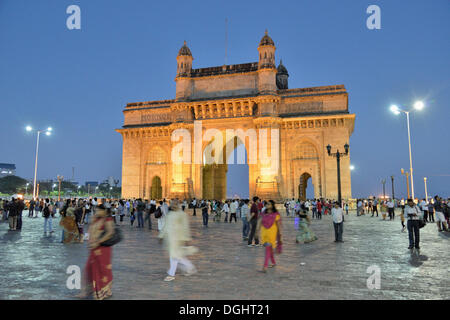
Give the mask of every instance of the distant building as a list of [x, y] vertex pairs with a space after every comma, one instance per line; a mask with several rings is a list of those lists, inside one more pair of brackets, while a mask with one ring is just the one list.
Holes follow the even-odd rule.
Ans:
[[15, 175], [16, 173], [16, 166], [15, 164], [1, 163], [0, 164], [0, 178], [2, 178], [11, 175]]
[[90, 186], [91, 187], [97, 187], [99, 185], [98, 181], [86, 181], [85, 184], [86, 187]]

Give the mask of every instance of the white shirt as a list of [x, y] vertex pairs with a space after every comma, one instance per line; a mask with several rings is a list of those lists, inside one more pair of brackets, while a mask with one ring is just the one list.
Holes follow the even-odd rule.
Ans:
[[428, 210], [428, 206], [426, 202], [424, 201], [423, 200], [420, 204], [420, 206], [422, 210], [422, 211], [426, 211]]
[[343, 222], [343, 211], [341, 207], [337, 208], [333, 207], [331, 211], [332, 216], [334, 224], [335, 223], [339, 223]]
[[223, 206], [222, 211], [226, 213], [230, 212], [229, 211], [229, 207], [227, 203], [226, 202]]
[[393, 201], [389, 201], [387, 204], [387, 207], [390, 208], [394, 208], [394, 202]]
[[237, 204], [234, 202], [233, 201], [230, 205], [230, 213], [236, 213], [237, 208]]
[[[421, 216], [421, 212], [419, 208], [415, 205], [412, 207], [411, 207], [408, 205], [407, 204], [404, 210], [404, 217], [409, 220], [419, 220]], [[416, 214], [412, 216], [408, 216], [408, 214]]]

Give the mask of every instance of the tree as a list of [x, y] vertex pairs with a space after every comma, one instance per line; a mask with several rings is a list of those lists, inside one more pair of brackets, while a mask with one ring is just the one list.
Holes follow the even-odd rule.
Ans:
[[0, 192], [8, 194], [12, 194], [16, 193], [20, 190], [25, 190], [25, 186], [28, 181], [27, 180], [17, 176], [11, 175], [12, 176], [8, 176], [1, 178], [0, 179]]

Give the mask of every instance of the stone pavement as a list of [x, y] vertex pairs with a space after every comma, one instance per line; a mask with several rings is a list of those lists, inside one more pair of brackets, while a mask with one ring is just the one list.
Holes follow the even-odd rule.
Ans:
[[[322, 220], [314, 220], [311, 227], [320, 239], [310, 244], [295, 244], [294, 218], [283, 216], [284, 236], [284, 253], [275, 257], [279, 266], [263, 274], [256, 271], [262, 267], [265, 250], [261, 247], [248, 248], [241, 236], [241, 223], [215, 223], [210, 220], [209, 228], [203, 228], [201, 216], [190, 217], [194, 245], [201, 250], [191, 258], [199, 272], [191, 277], [185, 277], [179, 274], [174, 282], [163, 282], [169, 263], [155, 230], [131, 228], [129, 223], [123, 226], [124, 240], [113, 248], [113, 299], [352, 299], [450, 299], [449, 264], [449, 234], [439, 233], [435, 224], [430, 224], [421, 230], [421, 254], [412, 254], [408, 249], [407, 232], [402, 233], [400, 220], [398, 216], [394, 221], [383, 221], [379, 218], [367, 216], [358, 217], [352, 212], [345, 219], [343, 243], [335, 244], [331, 216], [324, 216]], [[74, 244], [64, 245], [59, 242], [61, 231], [58, 225], [59, 218], [54, 219], [55, 233], [50, 236], [43, 235], [43, 218], [28, 218], [24, 211], [22, 232], [8, 231], [7, 223], [0, 222], [0, 299], [74, 299], [79, 290], [69, 290], [66, 286], [66, 268], [71, 265], [84, 266], [88, 252], [86, 244]], [[377, 265], [381, 271], [381, 289], [367, 289], [367, 267]]]

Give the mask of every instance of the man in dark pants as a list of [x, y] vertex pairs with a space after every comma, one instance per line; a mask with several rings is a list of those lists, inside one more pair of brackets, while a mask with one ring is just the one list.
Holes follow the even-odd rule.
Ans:
[[197, 202], [196, 198], [193, 198], [192, 202], [193, 210], [193, 216], [196, 216], [196, 212]]
[[202, 202], [202, 212], [203, 224], [206, 228], [208, 225], [208, 220], [209, 216], [208, 215], [208, 205], [205, 201], [203, 204]]
[[17, 223], [16, 230], [21, 230], [22, 226], [22, 213], [25, 207], [24, 201], [21, 199], [19, 199], [17, 203]]
[[[254, 198], [253, 196], [253, 203], [250, 210], [250, 217], [249, 222], [250, 228], [250, 232], [248, 240], [248, 246], [250, 247], [257, 246], [259, 245], [259, 241], [258, 236], [256, 233], [258, 219], [259, 215], [258, 202], [259, 198], [255, 196]], [[255, 245], [253, 245], [253, 238], [255, 238]]]
[[137, 212], [138, 228], [143, 228], [144, 226], [144, 222], [143, 215], [145, 208], [146, 208], [144, 202], [143, 204], [142, 199], [139, 198], [138, 200], [137, 207]]
[[378, 204], [377, 199], [374, 199], [372, 205], [372, 218], [374, 215], [376, 211], [376, 217], [380, 216], [378, 214], [377, 206]]
[[331, 211], [335, 233], [335, 242], [343, 242], [342, 238], [343, 232], [343, 226], [344, 218], [343, 211], [341, 207], [339, 202], [335, 202], [333, 207]]
[[32, 199], [29, 203], [29, 212], [28, 217], [33, 217], [34, 213], [35, 201]]
[[408, 249], [414, 249], [412, 248], [420, 249], [419, 242], [420, 242], [419, 223], [421, 212], [419, 208], [415, 204], [413, 199], [408, 199], [407, 204], [404, 210], [404, 215], [407, 220], [407, 227], [409, 238], [409, 245]]

